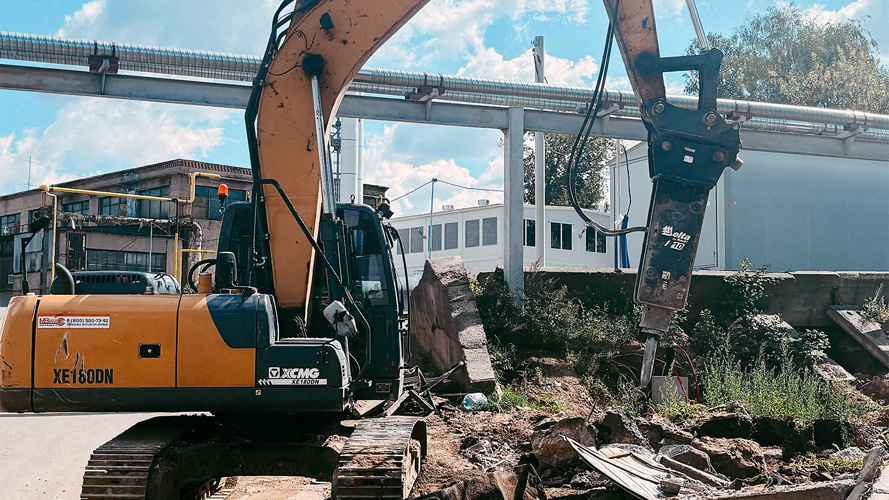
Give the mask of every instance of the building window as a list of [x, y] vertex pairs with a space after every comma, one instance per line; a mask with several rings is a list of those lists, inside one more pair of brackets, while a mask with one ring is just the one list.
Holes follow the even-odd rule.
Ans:
[[606, 236], [592, 228], [585, 228], [586, 238], [586, 251], [593, 253], [607, 253], [606, 246]]
[[449, 250], [458, 248], [458, 222], [453, 222], [449, 223], [444, 223], [444, 249]]
[[402, 229], [397, 229], [396, 231], [398, 235], [398, 241], [395, 246], [398, 254], [402, 254], [402, 248], [404, 249], [404, 253], [409, 253], [409, 234], [406, 230]]
[[572, 240], [571, 236], [572, 232], [572, 224], [567, 223], [551, 222], [551, 249], [572, 250]]
[[480, 234], [479, 219], [475, 219], [473, 220], [467, 220], [465, 223], [465, 242], [464, 246], [467, 248], [479, 246], [479, 232]]
[[410, 242], [409, 253], [422, 253], [424, 249], [424, 244], [423, 227], [415, 227], [410, 229]]
[[85, 239], [85, 233], [68, 233], [67, 240], [67, 245], [66, 266], [71, 270], [82, 270], [86, 268]]
[[[138, 200], [138, 217], [154, 219], [168, 219], [168, 211], [169, 202], [164, 202], [153, 200]], [[169, 186], [165, 186], [157, 188], [139, 191], [137, 194], [146, 196], [165, 197], [169, 197]]]
[[67, 203], [62, 205], [62, 211], [69, 213], [87, 215], [89, 214], [89, 200], [84, 200], [77, 202], [71, 203]]
[[36, 232], [34, 226], [35, 222], [39, 219], [44, 218], [51, 220], [51, 212], [48, 213], [45, 208], [37, 208], [29, 211], [28, 216], [28, 220], [29, 226], [28, 228], [29, 232]]
[[99, 214], [106, 216], [119, 216], [123, 217], [127, 216], [127, 199], [120, 197], [104, 197], [99, 199]]
[[105, 250], [87, 249], [87, 269], [93, 271], [125, 271], [148, 272], [165, 272], [166, 255], [163, 253], [155, 253], [151, 254], [151, 269], [148, 268], [149, 254], [144, 252], [136, 252]]
[[39, 271], [42, 267], [43, 253], [42, 251], [26, 251], [25, 256], [27, 272], [31, 273]]
[[497, 217], [492, 217], [490, 218], [486, 218], [482, 220], [482, 244], [485, 246], [497, 245]]
[[442, 250], [442, 224], [436, 224], [432, 226], [431, 241], [432, 251], [438, 251]]
[[20, 213], [15, 213], [17, 214], [13, 214], [0, 217], [0, 235], [9, 235], [19, 233], [18, 228], [20, 221]]
[[[195, 193], [195, 199], [192, 210], [192, 217], [197, 218], [215, 220], [222, 220], [222, 207], [218, 198], [218, 188], [205, 186], [196, 186]], [[230, 189], [228, 198], [226, 200], [226, 206], [232, 202], [239, 201], [246, 201], [246, 190]]]
[[525, 219], [524, 222], [524, 237], [523, 242], [524, 246], [532, 247], [536, 247], [536, 234], [535, 232], [536, 224], [535, 220]]

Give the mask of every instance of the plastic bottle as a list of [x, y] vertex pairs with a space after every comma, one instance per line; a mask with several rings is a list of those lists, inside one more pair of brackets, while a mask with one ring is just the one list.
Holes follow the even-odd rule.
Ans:
[[481, 393], [471, 393], [466, 395], [465, 395], [462, 401], [462, 405], [465, 410], [472, 411], [478, 410], [482, 408], [488, 404], [487, 398]]

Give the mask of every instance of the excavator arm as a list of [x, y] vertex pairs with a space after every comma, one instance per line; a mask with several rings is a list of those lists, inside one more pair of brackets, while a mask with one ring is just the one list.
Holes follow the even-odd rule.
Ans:
[[[279, 308], [307, 315], [314, 270], [315, 252], [277, 189], [261, 180], [276, 179], [316, 240], [323, 203], [335, 208], [336, 199], [322, 199], [319, 145], [327, 142], [318, 140], [314, 102], [320, 100], [323, 136], [329, 136], [330, 126], [350, 82], [370, 56], [405, 23], [426, 4], [429, 0], [387, 0], [383, 2], [328, 0], [298, 0], [292, 14], [283, 12], [293, 0], [285, 0], [275, 17], [272, 33], [254, 88], [254, 93], [247, 111], [247, 125], [255, 187], [263, 186], [261, 199], [257, 199], [257, 239], [261, 247], [257, 272], [265, 274], [268, 289], [274, 292]], [[313, 95], [312, 75], [318, 77], [318, 95]]]
[[[652, 179], [652, 196], [635, 291], [635, 301], [643, 306], [641, 327], [648, 336], [640, 381], [643, 387], [647, 386], [652, 374], [658, 337], [669, 329], [672, 315], [686, 305], [709, 193], [727, 167], [739, 168], [738, 152], [741, 146], [738, 124], [730, 124], [717, 111], [717, 79], [723, 55], [717, 48], [694, 55], [670, 57], [660, 57], [652, 0], [603, 0], [648, 133], [649, 172]], [[697, 110], [679, 108], [667, 102], [663, 74], [677, 71], [698, 71], [700, 84]]]

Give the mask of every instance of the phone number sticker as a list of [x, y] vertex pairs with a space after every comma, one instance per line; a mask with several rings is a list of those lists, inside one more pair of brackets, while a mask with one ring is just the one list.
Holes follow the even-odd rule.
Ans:
[[54, 316], [38, 316], [37, 324], [38, 328], [73, 329], [106, 329], [110, 328], [110, 315], [56, 315]]

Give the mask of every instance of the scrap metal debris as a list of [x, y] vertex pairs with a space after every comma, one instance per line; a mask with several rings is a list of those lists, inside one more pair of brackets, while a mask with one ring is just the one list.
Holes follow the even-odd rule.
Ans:
[[[676, 475], [669, 469], [649, 458], [625, 449], [611, 448], [605, 448], [598, 450], [588, 447], [569, 438], [565, 438], [577, 452], [579, 456], [586, 464], [607, 477], [623, 489], [642, 500], [656, 500], [664, 498], [680, 498], [684, 496], [685, 490], [685, 480], [680, 476]], [[664, 491], [662, 485], [666, 487], [668, 491]]]

